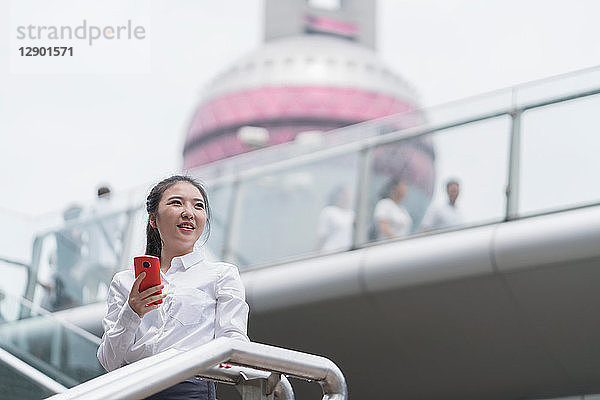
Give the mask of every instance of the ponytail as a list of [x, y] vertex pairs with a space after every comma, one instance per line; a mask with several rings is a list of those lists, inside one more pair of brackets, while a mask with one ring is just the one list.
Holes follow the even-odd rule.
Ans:
[[145, 254], [155, 256], [160, 258], [161, 254], [162, 246], [162, 241], [158, 229], [151, 226], [150, 222], [148, 220], [146, 231], [146, 249]]

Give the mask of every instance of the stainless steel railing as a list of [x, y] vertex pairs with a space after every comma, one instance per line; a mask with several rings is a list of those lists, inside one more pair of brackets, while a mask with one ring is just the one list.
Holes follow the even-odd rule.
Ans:
[[38, 386], [52, 393], [63, 392], [68, 389], [66, 387], [40, 372], [28, 364], [11, 354], [1, 348], [0, 349], [0, 361], [16, 371], [20, 374], [28, 378]]
[[[222, 363], [230, 363], [245, 367], [256, 368], [273, 373], [271, 382], [277, 381], [279, 373], [302, 379], [319, 382], [323, 391], [323, 400], [347, 400], [347, 390], [345, 379], [340, 369], [329, 359], [318, 356], [263, 344], [248, 342], [225, 338], [219, 338], [190, 351], [183, 351], [172, 349], [126, 366], [72, 388], [65, 392], [51, 397], [52, 400], [78, 399], [95, 400], [107, 399], [124, 400], [144, 398], [193, 376], [205, 376], [211, 378], [213, 374], [225, 375], [221, 369], [214, 367]], [[280, 393], [289, 396], [291, 388], [284, 383], [280, 387]]]
[[275, 400], [294, 400], [295, 398], [292, 386], [286, 376], [281, 374], [233, 365], [221, 365], [210, 368], [198, 376], [222, 383], [235, 385], [237, 390], [241, 393], [244, 400], [252, 400], [254, 397], [259, 399], [273, 395]]

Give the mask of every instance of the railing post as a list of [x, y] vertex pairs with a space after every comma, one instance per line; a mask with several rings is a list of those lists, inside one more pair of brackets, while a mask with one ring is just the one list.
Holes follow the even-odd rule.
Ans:
[[370, 171], [372, 148], [367, 146], [360, 149], [359, 169], [355, 200], [355, 216], [353, 236], [352, 248], [357, 248], [362, 244], [367, 242], [368, 226], [369, 226], [368, 215], [368, 198], [370, 178]]
[[508, 181], [506, 189], [506, 208], [505, 221], [509, 221], [518, 217], [519, 198], [520, 186], [520, 158], [521, 154], [520, 150], [521, 144], [521, 122], [522, 110], [515, 107], [510, 114], [512, 119], [510, 139], [509, 167], [508, 176]]
[[[34, 296], [38, 279], [37, 280], [39, 266], [41, 259], [42, 250], [43, 242], [46, 236], [45, 233], [44, 235], [40, 235], [35, 238], [32, 247], [32, 252], [31, 263], [28, 270], [28, 273], [26, 289], [23, 297], [29, 301], [33, 301]], [[21, 307], [20, 318], [25, 318], [29, 316], [30, 311], [25, 309]]]
[[222, 254], [224, 260], [232, 263], [239, 264], [239, 260], [236, 259], [237, 250], [236, 247], [238, 240], [240, 211], [242, 203], [240, 196], [240, 179], [238, 175], [232, 183], [231, 194], [229, 201], [229, 206], [227, 219], [225, 227], [226, 227], [224, 234], [224, 246]]
[[241, 382], [235, 385], [243, 400], [275, 400], [273, 389], [269, 391], [268, 382], [264, 379], [249, 379]]
[[[246, 396], [264, 396], [256, 398], [262, 399], [287, 400], [294, 400], [295, 398], [292, 386], [284, 374], [276, 373], [272, 373], [251, 368], [232, 365], [219, 365], [206, 370], [197, 376], [218, 382], [236, 386], [235, 387], [241, 395], [242, 393], [242, 387], [247, 383], [260, 388], [255, 393], [251, 392], [248, 388]], [[260, 381], [264, 381], [264, 385], [260, 385], [256, 382]], [[248, 399], [253, 399], [256, 397], [248, 397]]]

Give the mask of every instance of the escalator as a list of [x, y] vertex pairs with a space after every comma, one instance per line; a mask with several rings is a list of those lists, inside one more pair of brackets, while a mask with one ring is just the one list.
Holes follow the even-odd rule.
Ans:
[[100, 339], [90, 333], [68, 323], [23, 299], [0, 291], [2, 317], [0, 324], [0, 399], [40, 399], [74, 386], [103, 374], [104, 370], [96, 358], [96, 352]]
[[0, 399], [39, 399], [44, 398], [67, 389], [55, 381], [54, 381], [4, 350], [0, 348], [0, 389]]

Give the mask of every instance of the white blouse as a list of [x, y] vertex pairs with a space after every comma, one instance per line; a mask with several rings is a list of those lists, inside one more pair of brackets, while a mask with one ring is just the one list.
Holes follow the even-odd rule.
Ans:
[[[374, 218], [376, 222], [386, 221], [388, 222], [391, 230], [395, 237], [400, 237], [408, 235], [411, 231], [412, 225], [412, 219], [404, 207], [398, 204], [389, 198], [382, 198], [376, 205], [374, 212]], [[386, 238], [383, 232], [379, 232], [379, 236], [378, 239], [384, 239]]]
[[133, 268], [117, 273], [112, 280], [107, 298], [108, 310], [103, 322], [104, 333], [97, 354], [99, 361], [107, 371], [112, 371], [122, 366], [159, 353], [170, 348], [188, 350], [204, 344], [217, 337], [228, 337], [248, 341], [247, 326], [249, 308], [245, 300], [245, 291], [237, 267], [223, 262], [206, 262], [199, 250], [183, 256], [173, 258], [170, 269], [165, 274], [161, 272], [161, 283], [165, 286], [162, 292], [167, 295], [158, 309], [150, 311], [141, 319], [128, 304], [128, 297], [134, 281]]
[[352, 244], [352, 240], [354, 216], [354, 211], [335, 206], [326, 206], [321, 212], [319, 216], [317, 233], [320, 240], [322, 240], [321, 250], [326, 251], [342, 250], [349, 249]]

